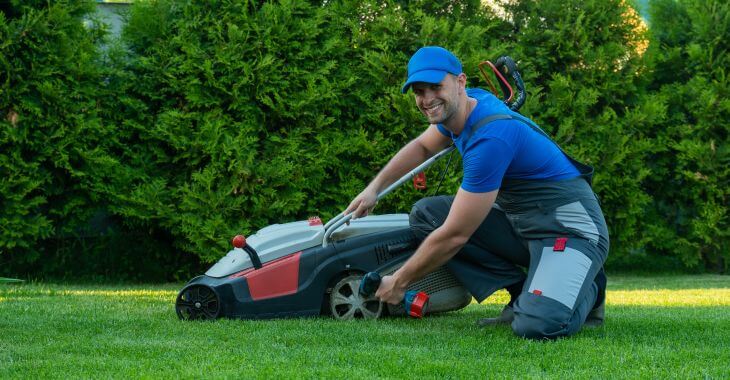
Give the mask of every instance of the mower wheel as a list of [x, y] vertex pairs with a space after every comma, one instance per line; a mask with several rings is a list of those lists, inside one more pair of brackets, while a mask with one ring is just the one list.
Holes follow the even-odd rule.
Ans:
[[362, 275], [353, 274], [345, 277], [338, 281], [334, 286], [329, 296], [329, 301], [330, 311], [334, 318], [338, 320], [348, 320], [357, 318], [368, 319], [375, 319], [381, 316], [383, 309], [382, 303], [374, 296], [365, 298], [360, 295], [358, 290], [363, 277]]
[[178, 317], [183, 320], [214, 320], [219, 316], [220, 310], [220, 302], [217, 293], [210, 287], [206, 285], [196, 284], [191, 284], [182, 289], [178, 295], [175, 306]]

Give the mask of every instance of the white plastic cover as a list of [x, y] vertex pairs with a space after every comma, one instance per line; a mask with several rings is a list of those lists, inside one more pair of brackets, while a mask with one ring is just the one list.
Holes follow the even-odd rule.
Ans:
[[[247, 244], [256, 250], [262, 263], [268, 262], [299, 251], [321, 245], [324, 237], [324, 229], [322, 225], [310, 226], [308, 220], [288, 223], [270, 225], [260, 230], [254, 235], [247, 237]], [[349, 226], [345, 224], [332, 234], [332, 240], [336, 242], [343, 239], [406, 227], [409, 225], [407, 214], [388, 214], [384, 215], [373, 215], [352, 221]], [[206, 272], [206, 275], [213, 277], [223, 277], [252, 267], [251, 259], [243, 249], [235, 248], [230, 251]]]

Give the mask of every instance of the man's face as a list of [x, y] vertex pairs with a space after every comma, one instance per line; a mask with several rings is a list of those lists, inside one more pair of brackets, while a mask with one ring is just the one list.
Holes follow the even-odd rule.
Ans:
[[421, 82], [417, 82], [412, 85], [412, 89], [415, 95], [416, 103], [419, 109], [427, 118], [430, 124], [445, 124], [457, 112], [458, 108], [460, 83], [458, 77], [449, 74], [438, 84], [433, 84]]

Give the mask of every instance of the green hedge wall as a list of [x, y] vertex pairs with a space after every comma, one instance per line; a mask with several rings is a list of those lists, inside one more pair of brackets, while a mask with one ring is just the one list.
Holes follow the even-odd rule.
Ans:
[[89, 163], [99, 153], [94, 148], [107, 129], [101, 122], [95, 99], [101, 76], [96, 60], [97, 52], [95, 44], [99, 36], [98, 29], [84, 27], [79, 18], [93, 9], [93, 5], [86, 2], [57, 3], [49, 6], [31, 4], [5, 5], [0, 15], [0, 112], [0, 223], [0, 254], [15, 250], [24, 252], [23, 260], [36, 261], [44, 250], [38, 243], [55, 237], [72, 234], [83, 226], [83, 221], [91, 217], [100, 206], [95, 195], [88, 191], [86, 169]]
[[[124, 124], [132, 131], [119, 145], [125, 170], [141, 174], [111, 190], [109, 196], [117, 196], [119, 215], [163, 226], [177, 236], [178, 248], [198, 254], [205, 260], [217, 259], [235, 233], [250, 233], [271, 223], [303, 219], [314, 214], [326, 219], [339, 212], [403, 143], [417, 135], [423, 124], [410, 98], [399, 93], [409, 52], [426, 43], [448, 43], [473, 60], [488, 53], [482, 44], [469, 44], [474, 38], [485, 37], [489, 26], [500, 22], [485, 17], [468, 25], [426, 15], [420, 8], [408, 9], [374, 3], [341, 3], [315, 6], [300, 2], [265, 3], [261, 5], [245, 2], [217, 2], [205, 3], [152, 2], [139, 4], [133, 8], [125, 38], [134, 54], [130, 69], [135, 79], [125, 91], [133, 101]], [[418, 194], [406, 190], [389, 200], [380, 210], [405, 211]]]
[[0, 5], [0, 155], [0, 272], [10, 276], [109, 279], [182, 279], [201, 266], [196, 256], [169, 248], [170, 234], [164, 230], [138, 224], [114, 211], [114, 201], [102, 189], [109, 188], [118, 174], [118, 151], [113, 150], [119, 134], [125, 128], [108, 116], [116, 114], [121, 106], [118, 100], [121, 87], [109, 85], [111, 71], [100, 48], [105, 32], [104, 26], [92, 17], [95, 5], [92, 1], [14, 1]]
[[651, 94], [662, 102], [665, 110], [665, 120], [654, 131], [652, 139], [656, 148], [647, 162], [647, 168], [654, 173], [645, 184], [646, 190], [654, 196], [654, 202], [647, 211], [654, 222], [646, 233], [650, 241], [644, 250], [678, 256], [685, 265], [692, 267], [704, 265], [715, 271], [726, 271], [730, 260], [730, 227], [728, 211], [730, 188], [730, 147], [728, 140], [730, 121], [730, 4], [724, 1], [689, 0], [680, 2], [669, 0], [652, 0], [652, 39], [649, 53], [653, 67]]
[[[727, 75], [728, 6], [720, 1], [654, 0], [649, 33], [627, 1], [521, 0], [509, 5], [503, 18], [477, 1], [214, 1], [204, 2], [153, 0], [133, 4], [121, 40], [104, 39], [104, 27], [88, 15], [94, 5], [81, 1], [5, 5], [0, 13], [2, 44], [0, 167], [0, 223], [0, 273], [34, 272], [49, 275], [100, 274], [113, 277], [181, 279], [222, 255], [234, 233], [250, 234], [269, 224], [337, 214], [400, 146], [420, 133], [425, 125], [410, 96], [399, 93], [409, 55], [423, 44], [448, 46], [462, 59], [471, 86], [483, 85], [476, 64], [507, 53], [517, 59], [530, 92], [523, 112], [543, 125], [570, 153], [596, 166], [595, 190], [601, 197], [613, 241], [609, 268], [672, 268], [726, 270], [729, 255], [727, 225], [728, 118]], [[404, 187], [379, 205], [378, 212], [406, 212], [423, 193]], [[440, 190], [454, 192], [461, 180], [457, 157]], [[431, 187], [446, 161], [429, 170]]]

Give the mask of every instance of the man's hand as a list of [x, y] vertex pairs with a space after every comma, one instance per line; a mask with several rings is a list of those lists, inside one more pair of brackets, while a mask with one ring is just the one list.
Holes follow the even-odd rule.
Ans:
[[403, 301], [404, 296], [407, 287], [398, 285], [395, 277], [391, 276], [383, 276], [380, 285], [375, 295], [383, 302], [395, 305]]
[[368, 187], [360, 193], [350, 204], [347, 208], [344, 213], [345, 215], [351, 212], [355, 212], [353, 214], [352, 220], [362, 217], [367, 216], [373, 210], [377, 203], [377, 193], [369, 187]]

